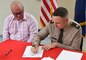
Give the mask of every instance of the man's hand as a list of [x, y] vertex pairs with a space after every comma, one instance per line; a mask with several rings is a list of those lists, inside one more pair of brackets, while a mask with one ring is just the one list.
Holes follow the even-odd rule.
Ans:
[[57, 47], [57, 43], [53, 43], [43, 46], [43, 49], [46, 50], [47, 50]]
[[32, 53], [36, 54], [38, 51], [39, 46], [32, 46], [31, 50], [32, 52]]

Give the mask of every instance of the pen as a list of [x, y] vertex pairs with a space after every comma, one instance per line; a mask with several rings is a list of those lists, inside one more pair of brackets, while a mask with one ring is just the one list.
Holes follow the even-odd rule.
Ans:
[[5, 55], [5, 56], [9, 55], [12, 51], [12, 49], [8, 51]]

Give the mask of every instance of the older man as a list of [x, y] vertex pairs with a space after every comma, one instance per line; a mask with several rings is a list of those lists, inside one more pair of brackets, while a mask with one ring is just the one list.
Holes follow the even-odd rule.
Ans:
[[5, 20], [3, 34], [3, 40], [5, 40], [9, 39], [23, 41], [28, 42], [32, 42], [34, 36], [37, 34], [38, 30], [38, 25], [37, 21], [33, 15], [32, 17], [32, 15], [25, 12], [24, 13], [24, 8], [22, 4], [21, 3], [17, 1], [13, 1], [11, 5], [11, 8], [12, 14], [9, 15]]
[[31, 50], [32, 50], [33, 53], [37, 53], [40, 42], [42, 40], [49, 35], [50, 35], [51, 39], [51, 44], [45, 45], [43, 47], [44, 50], [48, 50], [56, 47], [64, 48], [74, 50], [80, 50], [81, 38], [81, 28], [79, 24], [74, 21], [69, 19], [68, 17], [68, 13], [67, 9], [63, 7], [58, 7], [60, 8], [57, 8], [55, 12], [53, 14], [51, 18], [51, 20], [48, 25], [41, 30], [36, 36], [33, 41]]

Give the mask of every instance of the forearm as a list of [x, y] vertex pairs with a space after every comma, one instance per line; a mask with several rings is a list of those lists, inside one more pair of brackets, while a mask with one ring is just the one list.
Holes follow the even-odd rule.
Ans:
[[41, 41], [41, 39], [37, 34], [34, 38], [33, 42], [32, 40], [32, 45], [39, 45]]
[[5, 40], [10, 39], [10, 35], [8, 25], [7, 23], [4, 24], [3, 35], [3, 40]]
[[3, 39], [4, 41], [8, 39], [10, 39], [9, 35], [3, 35]]
[[5, 30], [3, 33], [3, 40], [11, 39], [10, 38], [9, 32], [8, 34]]
[[80, 49], [73, 46], [69, 46], [64, 44], [58, 43], [57, 42], [57, 47], [64, 48], [72, 50], [78, 50]]

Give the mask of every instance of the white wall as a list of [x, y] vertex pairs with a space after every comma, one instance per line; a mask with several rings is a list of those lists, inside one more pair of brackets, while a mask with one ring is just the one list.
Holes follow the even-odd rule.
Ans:
[[9, 5], [12, 1], [13, 0], [0, 0], [0, 34], [2, 34], [3, 27], [3, 23], [5, 18], [10, 12]]
[[[25, 12], [26, 11], [34, 15], [37, 19], [39, 21], [40, 12], [41, 0], [20, 0], [18, 1], [22, 2], [25, 8]], [[5, 17], [9, 15], [10, 13], [10, 5], [12, 1], [15, 1], [13, 0], [0, 0], [0, 34], [2, 34], [3, 26], [4, 21]], [[74, 16], [74, 10], [75, 0], [57, 0], [58, 2], [58, 6], [62, 6], [67, 8], [70, 14], [69, 15], [72, 20]], [[39, 26], [40, 28], [40, 25]]]

